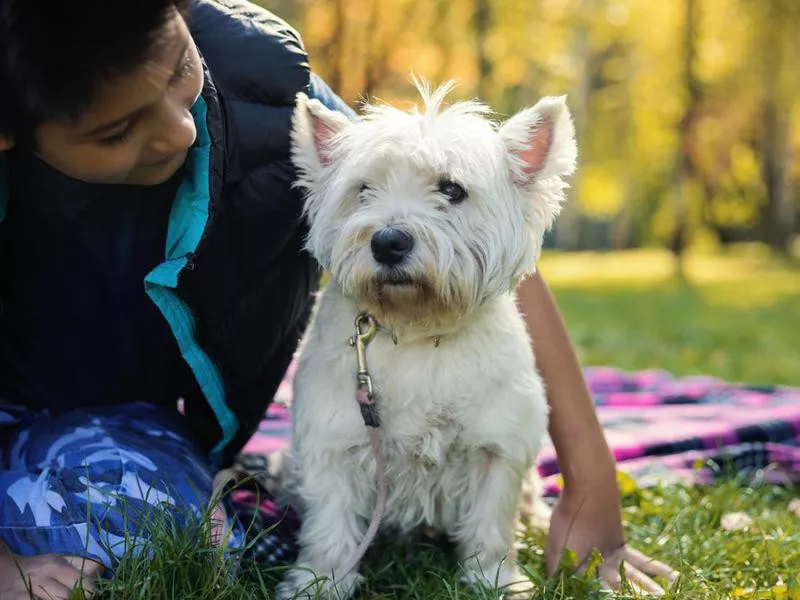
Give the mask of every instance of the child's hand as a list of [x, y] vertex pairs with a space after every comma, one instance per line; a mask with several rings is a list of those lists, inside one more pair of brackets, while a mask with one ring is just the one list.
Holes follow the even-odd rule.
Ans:
[[94, 591], [92, 580], [101, 574], [104, 567], [96, 562], [78, 557], [54, 555], [44, 555], [28, 557], [13, 555], [0, 548], [0, 597], [4, 600], [68, 600], [72, 591], [81, 580], [85, 598], [90, 598]]
[[630, 584], [640, 592], [661, 595], [665, 591], [650, 577], [664, 577], [671, 584], [678, 579], [678, 573], [671, 568], [642, 554], [627, 545], [621, 522], [621, 512], [618, 489], [615, 480], [610, 488], [594, 487], [579, 491], [565, 488], [552, 514], [546, 552], [548, 572], [552, 575], [558, 567], [562, 553], [565, 548], [575, 552], [583, 568], [596, 548], [605, 559], [598, 568], [598, 574], [604, 586], [613, 589], [620, 589], [620, 565], [624, 562], [626, 576]]

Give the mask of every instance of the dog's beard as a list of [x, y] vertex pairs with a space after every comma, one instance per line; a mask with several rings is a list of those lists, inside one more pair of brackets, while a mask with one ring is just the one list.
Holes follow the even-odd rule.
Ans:
[[434, 308], [444, 308], [442, 301], [431, 284], [423, 276], [411, 274], [399, 269], [379, 269], [365, 275], [359, 288], [359, 295], [364, 301], [373, 303], [381, 306], [383, 312], [395, 313], [399, 316], [404, 315], [415, 321], [414, 316]]
[[444, 286], [428, 273], [420, 273], [399, 269], [386, 270], [372, 266], [354, 272], [352, 295], [362, 309], [369, 312], [386, 327], [397, 330], [410, 328], [419, 329], [426, 329], [436, 332], [443, 329], [451, 329], [471, 311], [472, 305], [463, 294], [463, 290], [456, 289], [453, 282], [447, 281]]

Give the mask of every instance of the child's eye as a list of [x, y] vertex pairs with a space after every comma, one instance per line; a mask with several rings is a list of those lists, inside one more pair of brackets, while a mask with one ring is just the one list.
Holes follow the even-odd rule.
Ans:
[[114, 146], [121, 145], [125, 143], [130, 139], [133, 129], [130, 125], [126, 129], [119, 133], [109, 137], [97, 140], [101, 145], [110, 146]]
[[173, 83], [188, 78], [193, 73], [194, 67], [194, 63], [192, 53], [187, 51], [186, 55], [173, 75], [171, 83]]

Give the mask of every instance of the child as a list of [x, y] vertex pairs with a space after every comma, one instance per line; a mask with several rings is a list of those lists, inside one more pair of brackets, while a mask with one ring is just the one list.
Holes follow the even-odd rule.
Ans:
[[[135, 519], [122, 518], [165, 503], [178, 509], [202, 510], [210, 498], [213, 473], [230, 463], [255, 430], [285, 372], [305, 326], [319, 279], [318, 267], [302, 249], [305, 226], [288, 151], [290, 118], [296, 93], [302, 91], [355, 118], [351, 111], [310, 71], [300, 37], [280, 19], [242, 0], [164, 0], [53, 2], [45, 0], [0, 0], [0, 319], [0, 598], [29, 598], [18, 564], [39, 597], [64, 598], [80, 578], [91, 593], [91, 579], [119, 557], [124, 536], [136, 529]], [[552, 434], [565, 480], [565, 491], [555, 510], [547, 553], [551, 571], [565, 546], [585, 557], [597, 546], [608, 558], [604, 574], [612, 585], [620, 559], [632, 562], [628, 569], [646, 588], [655, 585], [636, 570], [649, 560], [625, 547], [614, 467], [560, 317], [541, 277], [522, 283], [520, 298], [550, 393]], [[664, 565], [650, 563], [652, 573], [673, 575]]]

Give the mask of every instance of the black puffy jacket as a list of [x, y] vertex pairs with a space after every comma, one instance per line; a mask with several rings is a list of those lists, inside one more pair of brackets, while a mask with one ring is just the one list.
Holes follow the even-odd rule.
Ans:
[[[188, 22], [206, 67], [203, 92], [192, 110], [197, 127], [197, 139], [189, 153], [184, 176], [171, 208], [166, 241], [166, 259], [147, 275], [144, 287], [171, 327], [182, 356], [195, 377], [185, 396], [185, 413], [188, 424], [217, 466], [228, 465], [255, 431], [285, 373], [308, 320], [319, 278], [318, 265], [302, 248], [306, 232], [300, 194], [291, 187], [296, 174], [290, 160], [290, 123], [296, 95], [301, 90], [344, 112], [351, 112], [310, 70], [299, 35], [282, 20], [245, 0], [192, 0]], [[0, 152], [0, 221], [8, 201], [9, 164]]]
[[188, 183], [176, 201], [187, 208], [174, 207], [167, 242], [168, 260], [152, 273], [146, 281], [148, 292], [168, 319], [201, 392], [186, 400], [186, 415], [190, 424], [220, 465], [227, 464], [254, 433], [286, 371], [309, 317], [320, 276], [316, 262], [302, 249], [306, 229], [300, 193], [291, 187], [295, 174], [289, 155], [291, 117], [297, 92], [303, 91], [342, 111], [350, 111], [310, 70], [300, 37], [290, 26], [269, 12], [243, 0], [195, 0], [190, 12], [190, 28], [208, 69], [202, 100], [196, 108], [196, 120], [205, 123], [206, 131], [200, 131]]

